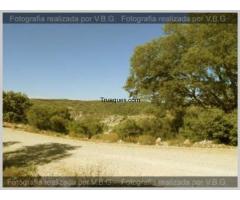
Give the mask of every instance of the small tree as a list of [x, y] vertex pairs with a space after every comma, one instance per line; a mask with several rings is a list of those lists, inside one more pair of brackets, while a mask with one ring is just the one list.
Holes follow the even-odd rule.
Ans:
[[30, 100], [25, 94], [18, 92], [8, 91], [10, 92], [3, 92], [3, 120], [7, 122], [14, 122], [16, 123], [21, 122], [25, 123], [27, 120], [26, 113], [32, 104], [31, 104]]

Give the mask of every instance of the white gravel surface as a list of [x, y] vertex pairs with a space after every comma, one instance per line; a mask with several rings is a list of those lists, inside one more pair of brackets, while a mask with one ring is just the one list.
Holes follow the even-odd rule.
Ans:
[[18, 166], [23, 166], [32, 164], [37, 166], [38, 173], [43, 176], [84, 175], [122, 176], [237, 176], [237, 148], [225, 148], [221, 149], [207, 148], [177, 147], [166, 147], [152, 146], [134, 145], [136, 144], [97, 143], [50, 136], [22, 131], [8, 128], [4, 128], [3, 140], [4, 142], [4, 153], [10, 155], [11, 163], [16, 164]]

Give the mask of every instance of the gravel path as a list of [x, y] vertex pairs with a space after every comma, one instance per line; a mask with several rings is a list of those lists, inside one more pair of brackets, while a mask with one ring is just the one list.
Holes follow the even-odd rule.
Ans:
[[63, 138], [44, 135], [6, 128], [4, 128], [3, 141], [4, 139], [4, 154], [10, 158], [9, 165], [19, 167], [31, 165], [37, 165], [38, 173], [43, 176], [84, 175], [123, 176], [237, 176], [237, 148], [228, 149], [198, 148], [170, 147], [148, 146], [129, 144], [117, 144], [97, 143], [85, 141], [80, 141], [67, 138]]

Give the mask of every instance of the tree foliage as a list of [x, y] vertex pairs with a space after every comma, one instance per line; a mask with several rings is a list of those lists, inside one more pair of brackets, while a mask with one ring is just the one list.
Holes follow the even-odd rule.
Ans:
[[152, 102], [167, 108], [183, 107], [191, 105], [198, 105], [202, 107], [207, 107], [211, 106], [220, 108], [226, 112], [229, 112], [236, 108], [237, 104], [237, 24], [169, 24], [165, 26], [165, 35], [161, 37], [136, 48], [131, 59], [131, 70], [130, 75], [126, 83], [125, 88], [132, 96], [140, 96], [151, 99]]
[[9, 122], [14, 122], [16, 123], [21, 122], [25, 123], [26, 121], [26, 113], [29, 108], [30, 108], [31, 104], [30, 100], [25, 94], [18, 92], [9, 91], [7, 92], [3, 91], [3, 120]]

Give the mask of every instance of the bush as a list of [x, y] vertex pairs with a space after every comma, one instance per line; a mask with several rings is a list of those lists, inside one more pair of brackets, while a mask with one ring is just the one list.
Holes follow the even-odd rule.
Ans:
[[85, 135], [90, 139], [93, 135], [99, 134], [103, 132], [104, 126], [100, 121], [99, 119], [91, 117], [86, 117], [80, 120], [71, 122], [69, 126], [70, 133], [71, 132], [72, 132], [76, 134]]
[[238, 133], [237, 128], [238, 124], [237, 119], [237, 110], [232, 111], [234, 112], [228, 114], [225, 116], [225, 120], [228, 122], [230, 130], [229, 139], [229, 143], [232, 145], [236, 146], [238, 143], [238, 135], [237, 135]]
[[197, 107], [191, 107], [187, 109], [186, 114], [184, 118], [184, 125], [180, 132], [183, 136], [193, 141], [208, 140], [213, 140], [219, 143], [230, 144], [236, 145], [237, 137], [237, 122], [236, 117], [237, 117], [236, 113], [226, 114], [222, 110], [215, 108], [204, 109]]
[[58, 132], [65, 133], [67, 133], [67, 120], [60, 116], [55, 115], [51, 117], [50, 120], [51, 130]]
[[[11, 112], [3, 113], [3, 121], [6, 122], [15, 122], [16, 123], [21, 121], [19, 117], [16, 113], [9, 111]], [[24, 119], [23, 121], [25, 121]]]
[[29, 124], [39, 129], [45, 130], [50, 129], [51, 129], [50, 119], [52, 115], [52, 114], [49, 108], [45, 106], [40, 106], [34, 105], [34, 107], [33, 105], [29, 111], [28, 110], [27, 117]]
[[153, 117], [155, 118], [148, 118], [140, 119], [137, 123], [138, 125], [141, 129], [143, 134], [146, 135], [150, 135], [156, 138], [159, 137], [160, 137], [163, 139], [172, 138], [172, 135], [174, 135], [174, 133], [172, 133], [171, 125], [172, 121], [172, 119], [169, 119], [168, 116], [165, 116], [160, 118]]
[[70, 115], [67, 109], [40, 105], [35, 105], [31, 107], [27, 114], [27, 117], [29, 124], [39, 129], [44, 130], [50, 130], [58, 132], [65, 133], [67, 132], [67, 125], [70, 119]]
[[155, 118], [142, 118], [144, 119], [140, 119], [137, 123], [138, 127], [139, 126], [143, 133], [148, 135], [155, 136], [160, 136], [160, 133], [162, 125], [160, 121]]
[[125, 139], [128, 137], [134, 137], [139, 135], [142, 134], [143, 130], [137, 125], [137, 123], [133, 120], [128, 119], [123, 121], [115, 128], [115, 132], [116, 131], [120, 138], [124, 140]]
[[131, 141], [136, 142], [137, 140], [136, 138], [140, 135], [149, 135], [155, 138], [160, 137], [164, 139], [174, 138], [176, 134], [177, 133], [173, 131], [176, 131], [172, 124], [176, 121], [173, 120], [175, 120], [174, 116], [165, 115], [158, 118], [156, 117], [146, 118], [140, 119], [137, 121], [129, 119], [122, 121], [119, 125], [115, 127], [115, 131], [117, 132], [119, 136], [122, 140], [130, 142]]
[[170, 139], [175, 138], [176, 134], [177, 135], [179, 123], [177, 120], [179, 120], [180, 117], [175, 114], [171, 114], [167, 112], [165, 115], [157, 117], [148, 118], [140, 119], [137, 123], [137, 124], [141, 129], [144, 135], [150, 135], [156, 138], [159, 137], [160, 137], [163, 139]]
[[159, 119], [161, 126], [161, 133], [159, 136], [164, 139], [172, 139], [176, 138], [180, 128], [181, 126], [182, 128], [183, 122], [184, 113], [183, 109], [177, 109], [173, 110], [165, 110], [165, 111]]
[[155, 138], [153, 136], [149, 135], [141, 135], [140, 137], [139, 135], [138, 141], [140, 144], [147, 145], [151, 145], [155, 144]]
[[77, 121], [71, 121], [68, 125], [68, 129], [70, 134], [75, 136], [82, 135], [83, 135], [83, 131], [84, 132], [81, 125], [79, 120]]
[[3, 92], [3, 120], [7, 122], [14, 122], [16, 123], [21, 122], [26, 123], [27, 120], [26, 115], [27, 110], [30, 108], [31, 104], [30, 100], [25, 94], [13, 92], [14, 91], [10, 91], [8, 92]]

